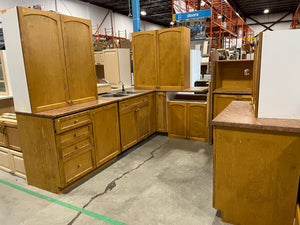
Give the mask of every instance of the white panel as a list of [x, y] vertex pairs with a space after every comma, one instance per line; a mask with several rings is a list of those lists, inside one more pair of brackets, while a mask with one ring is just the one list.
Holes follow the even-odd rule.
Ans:
[[118, 49], [119, 62], [120, 74], [120, 79], [124, 84], [126, 86], [131, 86], [131, 73], [130, 56], [130, 51], [131, 50], [123, 48], [125, 49]]
[[263, 35], [261, 63], [260, 84], [259, 93], [258, 118], [277, 118], [296, 119], [300, 119], [300, 72], [299, 68], [300, 62], [300, 30], [288, 30], [282, 31], [265, 32]]
[[194, 85], [195, 81], [200, 80], [201, 66], [201, 52], [200, 50], [192, 49], [190, 51], [190, 87], [194, 87]]
[[24, 66], [23, 55], [20, 37], [19, 26], [17, 12], [17, 8], [15, 7], [8, 10], [3, 15], [3, 28], [6, 51], [7, 63], [8, 67], [7, 68], [9, 73], [12, 90], [14, 98], [14, 102], [15, 110], [19, 112], [31, 112], [31, 108], [29, 95], [27, 85], [26, 75]]

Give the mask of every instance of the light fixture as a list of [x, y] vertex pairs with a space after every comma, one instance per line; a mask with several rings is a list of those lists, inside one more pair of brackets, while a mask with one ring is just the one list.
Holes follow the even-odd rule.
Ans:
[[142, 16], [145, 16], [147, 14], [145, 10], [142, 10], [141, 13]]
[[238, 12], [236, 12], [236, 15], [240, 16]]
[[218, 19], [221, 19], [222, 17], [222, 15], [218, 15]]
[[268, 14], [269, 13], [269, 9], [265, 9], [264, 12], [264, 14]]
[[200, 3], [201, 7], [205, 6], [206, 3], [203, 1], [201, 1], [201, 5]]
[[172, 22], [171, 20], [170, 25], [174, 25], [175, 24], [173, 20]]

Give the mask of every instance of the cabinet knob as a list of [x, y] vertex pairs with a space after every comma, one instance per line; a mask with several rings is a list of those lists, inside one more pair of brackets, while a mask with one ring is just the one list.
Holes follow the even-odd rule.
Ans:
[[80, 148], [79, 147], [78, 144], [75, 148], [76, 150]]
[[77, 137], [79, 135], [76, 133], [74, 133], [74, 137]]
[[79, 163], [77, 167], [79, 168], [83, 165], [80, 164]]
[[77, 118], [74, 122], [74, 123], [78, 123], [79, 121]]
[[70, 99], [69, 101], [67, 101], [68, 104], [72, 104], [71, 103]]

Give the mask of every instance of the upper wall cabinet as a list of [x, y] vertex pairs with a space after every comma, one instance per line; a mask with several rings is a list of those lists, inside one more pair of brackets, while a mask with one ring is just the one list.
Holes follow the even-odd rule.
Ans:
[[157, 58], [158, 62], [158, 87], [162, 89], [179, 89], [188, 88], [190, 84], [190, 32], [189, 28], [181, 27], [176, 28], [157, 30], [158, 56]]
[[134, 33], [132, 35], [133, 58], [134, 78], [135, 88], [156, 88], [157, 84], [157, 69], [156, 54], [157, 56], [156, 49], [156, 31], [147, 31]]
[[64, 16], [55, 13], [19, 7], [15, 7], [3, 12], [3, 19], [4, 35], [7, 51], [8, 70], [11, 75], [11, 83], [13, 91], [16, 111], [23, 112], [38, 112], [92, 100], [97, 98], [97, 92], [93, 50], [92, 45], [91, 26], [90, 21], [72, 17]]
[[93, 42], [91, 21], [74, 17], [61, 15], [61, 19], [64, 45], [69, 87], [70, 99], [71, 103], [78, 103], [93, 100], [95, 99], [96, 91], [96, 78]]
[[132, 38], [133, 46], [133, 56], [134, 74], [135, 88], [149, 88], [172, 89], [181, 89], [188, 88], [190, 84], [190, 29], [183, 27], [176, 28], [172, 28], [159, 30], [134, 33]]

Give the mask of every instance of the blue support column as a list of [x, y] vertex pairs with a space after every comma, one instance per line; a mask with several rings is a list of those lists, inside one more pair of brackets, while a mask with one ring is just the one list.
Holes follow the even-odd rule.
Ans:
[[140, 30], [140, 9], [139, 0], [132, 0], [132, 7], [133, 23], [133, 32], [139, 32]]

